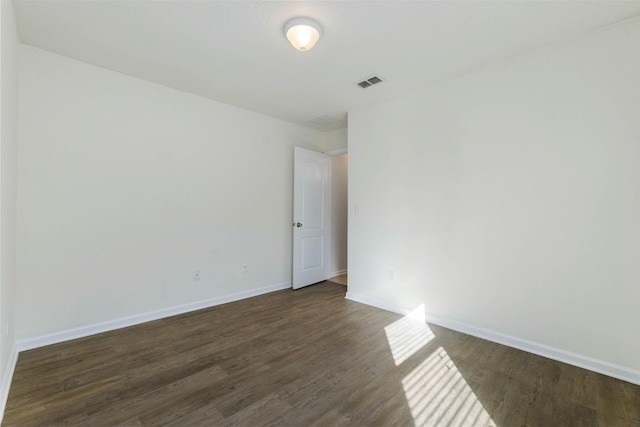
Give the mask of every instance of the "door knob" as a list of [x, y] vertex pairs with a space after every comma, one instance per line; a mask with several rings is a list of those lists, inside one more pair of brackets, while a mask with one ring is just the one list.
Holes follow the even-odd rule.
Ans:
[[302, 223], [298, 222], [297, 224], [296, 222], [296, 226], [299, 228], [302, 227]]

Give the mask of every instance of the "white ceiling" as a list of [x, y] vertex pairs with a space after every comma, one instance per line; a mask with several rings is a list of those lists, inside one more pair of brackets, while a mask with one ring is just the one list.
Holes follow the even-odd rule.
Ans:
[[[332, 130], [346, 125], [346, 113], [351, 109], [406, 92], [422, 85], [509, 58], [520, 53], [639, 15], [640, 1], [308, 1], [188, 1], [118, 0], [102, 1], [80, 0], [14, 0], [19, 36], [23, 43], [99, 66], [316, 129]], [[311, 16], [323, 25], [324, 35], [312, 51], [302, 53], [294, 50], [285, 39], [282, 29], [286, 20], [297, 16]], [[355, 83], [373, 75], [381, 76], [385, 83], [361, 90]], [[321, 127], [309, 121], [324, 116], [340, 119], [338, 123]]]

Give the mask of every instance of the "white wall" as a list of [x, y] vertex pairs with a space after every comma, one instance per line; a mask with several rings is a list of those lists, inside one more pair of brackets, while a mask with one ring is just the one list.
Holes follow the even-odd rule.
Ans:
[[344, 274], [347, 269], [347, 235], [348, 229], [347, 225], [348, 221], [348, 155], [345, 154], [332, 157], [332, 222], [331, 232], [332, 236], [331, 243], [332, 247], [330, 265], [330, 269], [331, 275]]
[[[298, 146], [323, 151], [319, 132], [113, 72], [22, 45], [20, 53], [20, 143], [18, 175], [18, 274], [17, 339], [23, 339], [268, 286], [291, 283], [291, 242], [293, 146]], [[201, 281], [192, 281], [193, 270], [201, 270]], [[248, 263], [248, 273], [241, 272], [244, 263]]]
[[349, 113], [349, 292], [359, 298], [409, 309], [424, 303], [429, 315], [526, 340], [640, 371], [640, 343], [638, 339], [640, 287], [640, 24], [638, 18], [427, 87], [395, 99]]
[[335, 150], [346, 149], [348, 146], [348, 131], [346, 127], [327, 132], [321, 133], [321, 138], [322, 142], [325, 152], [333, 151]]
[[14, 341], [14, 318], [16, 275], [16, 241], [17, 167], [18, 125], [18, 42], [12, 2], [4, 0], [0, 2], [1, 26], [1, 47], [0, 126], [0, 155], [1, 159], [0, 170], [0, 274], [0, 378], [2, 378], [2, 390], [0, 390], [0, 414], [2, 414], [11, 376], [11, 372], [15, 356]]

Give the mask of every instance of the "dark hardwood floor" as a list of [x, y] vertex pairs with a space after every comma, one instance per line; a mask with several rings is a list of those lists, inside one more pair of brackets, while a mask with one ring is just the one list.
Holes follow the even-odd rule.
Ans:
[[575, 367], [439, 327], [429, 325], [344, 299], [345, 286], [327, 282], [295, 291], [287, 290], [26, 352], [20, 353], [2, 425], [28, 426], [77, 425], [93, 426], [108, 425], [154, 426], [159, 425], [238, 425], [249, 426], [364, 425], [368, 426], [429, 425], [640, 426], [640, 387]]

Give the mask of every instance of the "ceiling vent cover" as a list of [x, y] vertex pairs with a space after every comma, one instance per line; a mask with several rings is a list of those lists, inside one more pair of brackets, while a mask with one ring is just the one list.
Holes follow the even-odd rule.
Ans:
[[384, 81], [379, 77], [377, 76], [373, 76], [371, 77], [363, 80], [357, 83], [357, 85], [364, 89], [382, 82]]
[[340, 122], [340, 120], [334, 117], [328, 116], [329, 115], [326, 115], [315, 118], [309, 122], [322, 126], [327, 126], [335, 124]]

